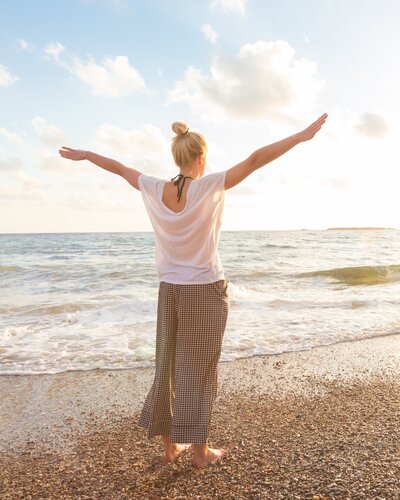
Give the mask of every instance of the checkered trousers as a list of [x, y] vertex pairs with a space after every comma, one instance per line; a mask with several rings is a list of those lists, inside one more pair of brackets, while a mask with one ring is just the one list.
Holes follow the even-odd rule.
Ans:
[[203, 284], [174, 284], [161, 281], [159, 285], [156, 344], [156, 369], [153, 383], [145, 401], [139, 420], [139, 425], [148, 429], [148, 438], [158, 435], [169, 435], [173, 443], [185, 443], [206, 444], [211, 421], [212, 406], [217, 394], [217, 374], [222, 342], [230, 306], [226, 280], [222, 279], [215, 282]]

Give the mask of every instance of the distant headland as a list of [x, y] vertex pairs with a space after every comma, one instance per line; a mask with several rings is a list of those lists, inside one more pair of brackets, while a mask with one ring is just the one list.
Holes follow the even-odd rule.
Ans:
[[325, 230], [392, 230], [396, 228], [376, 227], [334, 227], [332, 228], [328, 228]]

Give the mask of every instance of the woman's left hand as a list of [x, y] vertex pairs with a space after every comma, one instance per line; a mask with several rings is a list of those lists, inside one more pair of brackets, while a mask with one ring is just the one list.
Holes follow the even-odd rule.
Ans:
[[298, 134], [301, 143], [302, 142], [307, 141], [313, 138], [316, 133], [320, 130], [322, 126], [325, 122], [327, 117], [327, 113], [322, 114], [318, 119], [305, 129]]

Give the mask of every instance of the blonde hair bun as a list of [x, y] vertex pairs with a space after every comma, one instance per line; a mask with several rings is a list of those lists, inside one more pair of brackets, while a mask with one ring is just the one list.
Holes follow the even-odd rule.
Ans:
[[203, 136], [199, 133], [191, 130], [189, 134], [189, 129], [186, 123], [182, 122], [174, 122], [172, 125], [172, 129], [176, 134], [172, 139], [172, 145], [171, 143], [172, 152], [176, 165], [182, 168], [185, 168], [191, 165], [196, 158], [207, 151], [207, 145]]
[[188, 132], [189, 128], [186, 123], [182, 122], [174, 122], [172, 125], [172, 129], [178, 136], [182, 136], [186, 134]]

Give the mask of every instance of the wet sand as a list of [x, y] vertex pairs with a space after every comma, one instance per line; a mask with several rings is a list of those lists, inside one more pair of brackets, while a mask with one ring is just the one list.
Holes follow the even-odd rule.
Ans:
[[219, 391], [213, 414], [210, 446], [226, 448], [228, 454], [219, 462], [198, 471], [191, 466], [191, 452], [185, 452], [173, 465], [163, 466], [159, 439], [147, 440], [144, 429], [137, 426], [137, 416], [152, 381], [154, 369], [77, 371], [50, 375], [18, 376], [0, 376], [0, 498], [105, 498], [109, 499], [186, 498], [256, 498], [276, 499], [302, 498], [400, 499], [400, 334], [321, 347], [307, 351], [249, 358], [219, 365]]

